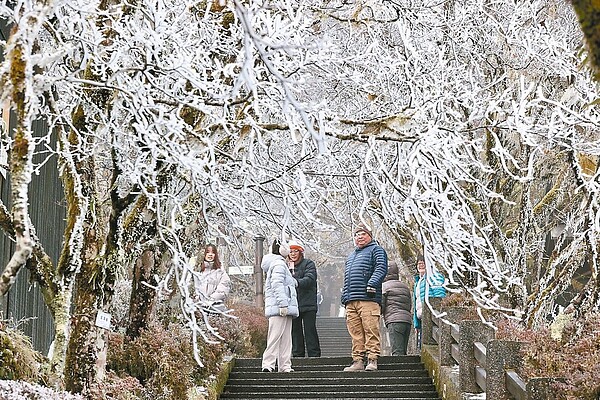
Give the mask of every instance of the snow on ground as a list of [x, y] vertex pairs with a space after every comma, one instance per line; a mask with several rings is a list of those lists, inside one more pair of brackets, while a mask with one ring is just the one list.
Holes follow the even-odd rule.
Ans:
[[74, 395], [67, 392], [58, 392], [46, 387], [22, 381], [0, 380], [0, 399], [5, 400], [84, 400], [80, 395]]

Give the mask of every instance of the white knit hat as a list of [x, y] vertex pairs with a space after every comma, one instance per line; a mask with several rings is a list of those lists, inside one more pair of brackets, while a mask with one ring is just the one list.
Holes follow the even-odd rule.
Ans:
[[290, 253], [290, 249], [289, 245], [285, 242], [281, 242], [279, 248], [279, 253], [284, 257], [288, 257], [289, 253]]

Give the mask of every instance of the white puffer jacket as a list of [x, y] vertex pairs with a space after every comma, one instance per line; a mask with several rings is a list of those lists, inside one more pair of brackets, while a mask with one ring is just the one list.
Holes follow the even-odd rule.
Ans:
[[297, 281], [292, 276], [288, 269], [285, 260], [282, 256], [274, 254], [268, 254], [263, 257], [261, 265], [262, 270], [266, 273], [264, 289], [265, 297], [265, 315], [268, 317], [279, 316], [279, 308], [288, 307], [288, 316], [296, 318], [299, 314], [296, 290]]

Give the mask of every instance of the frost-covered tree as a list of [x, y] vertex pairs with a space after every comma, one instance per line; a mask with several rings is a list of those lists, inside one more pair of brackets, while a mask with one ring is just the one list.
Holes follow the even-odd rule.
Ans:
[[[302, 237], [317, 251], [348, 239], [353, 224], [362, 219], [374, 226], [390, 252], [408, 258], [423, 249], [429, 261], [444, 270], [453, 284], [462, 286], [483, 306], [537, 321], [552, 311], [558, 292], [568, 284], [588, 254], [592, 273], [576, 302], [581, 312], [598, 307], [597, 204], [597, 85], [583, 64], [581, 31], [569, 5], [559, 1], [512, 2], [342, 1], [173, 1], [160, 2], [74, 1], [0, 3], [2, 16], [15, 25], [1, 67], [2, 97], [14, 110], [17, 129], [3, 137], [10, 150], [11, 209], [2, 208], [4, 230], [15, 237], [17, 249], [0, 279], [0, 293], [5, 293], [16, 273], [29, 258], [57, 325], [53, 364], [60, 375], [64, 369], [68, 389], [81, 392], [101, 377], [96, 364], [105, 333], [94, 326], [95, 313], [108, 307], [119, 266], [133, 266], [139, 256], [150, 296], [177, 288], [182, 294], [182, 311], [195, 338], [211, 339], [210, 327], [197, 320], [198, 305], [191, 300], [184, 278], [190, 253], [206, 237], [222, 237], [233, 246], [240, 232]], [[65, 245], [57, 266], [46, 257], [27, 215], [27, 188], [33, 168], [33, 143], [48, 142], [47, 148], [59, 161], [68, 206]], [[559, 222], [563, 224], [551, 261], [541, 257], [545, 235]], [[33, 138], [31, 122], [43, 115], [52, 127], [48, 138]]]
[[[185, 248], [184, 223], [200, 213], [207, 235], [225, 234], [219, 227], [228, 223], [234, 226], [248, 209], [250, 199], [243, 194], [257, 189], [265, 178], [279, 180], [267, 170], [257, 170], [257, 150], [269, 152], [271, 145], [284, 142], [281, 127], [317, 148], [324, 148], [323, 136], [312, 127], [318, 115], [294, 94], [304, 68], [322, 57], [317, 43], [310, 43], [310, 20], [296, 2], [188, 2], [184, 1], [121, 3], [117, 1], [45, 2], [2, 2], [0, 12], [15, 27], [5, 45], [5, 61], [2, 65], [3, 100], [9, 102], [14, 111], [17, 129], [6, 133], [5, 142], [10, 153], [11, 209], [2, 208], [6, 226], [15, 237], [17, 250], [3, 272], [0, 293], [5, 294], [19, 269], [33, 256], [32, 273], [41, 288], [56, 325], [52, 361], [56, 374], [64, 376], [67, 390], [84, 391], [101, 378], [103, 369], [98, 355], [105, 349], [105, 332], [94, 325], [96, 313], [107, 308], [120, 266], [133, 264], [136, 256], [147, 250], [169, 254], [167, 281], [174, 277], [184, 295], [182, 305], [195, 335], [206, 335], [205, 329], [194, 320], [199, 305], [189, 302], [183, 277], [190, 252]], [[58, 158], [67, 204], [67, 225], [63, 250], [56, 266], [46, 256], [27, 215], [28, 186], [33, 168], [34, 143], [46, 141], [46, 150]], [[50, 129], [47, 138], [33, 138], [32, 121], [41, 117], [47, 119]], [[145, 284], [160, 286], [153, 278]]]
[[[598, 307], [596, 232], [594, 207], [598, 124], [597, 87], [582, 61], [582, 36], [570, 6], [562, 2], [387, 2], [383, 1], [361, 6], [337, 3], [326, 11], [330, 17], [318, 27], [326, 34], [335, 35], [343, 61], [319, 77], [332, 80], [320, 95], [339, 110], [337, 119], [348, 128], [333, 135], [341, 139], [363, 140], [368, 144], [362, 172], [365, 203], [380, 211], [389, 227], [402, 233], [413, 219], [428, 257], [448, 273], [451, 280], [465, 286], [482, 306], [526, 314], [531, 321], [542, 319], [551, 311], [559, 291], [571, 283], [576, 269], [583, 264], [581, 254], [590, 254], [592, 275], [580, 298], [588, 304], [580, 312]], [[547, 265], [542, 256], [544, 239], [551, 228], [562, 222], [569, 226], [562, 235], [579, 232], [566, 250], [559, 243], [560, 255]], [[578, 188], [581, 208], [573, 208], [571, 192]], [[546, 197], [547, 186], [554, 188]], [[531, 277], [536, 270], [540, 280]]]

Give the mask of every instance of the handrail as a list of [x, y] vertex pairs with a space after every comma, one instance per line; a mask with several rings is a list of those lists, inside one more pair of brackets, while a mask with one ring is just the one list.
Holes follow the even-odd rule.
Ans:
[[460, 337], [460, 332], [459, 325], [455, 324], [451, 324], [451, 335], [453, 339], [454, 339], [457, 343]]
[[527, 400], [527, 395], [526, 384], [515, 371], [511, 370], [506, 370], [506, 383], [507, 389], [516, 400]]
[[484, 344], [480, 342], [475, 342], [474, 345], [474, 354], [475, 358], [479, 363], [481, 367], [485, 368], [487, 367], [486, 348]]
[[[442, 352], [440, 343], [444, 343], [443, 349], [451, 354], [444, 356], [446, 365], [453, 362], [459, 365], [461, 388], [464, 380], [471, 390], [460, 389], [469, 392], [475, 391], [478, 387], [481, 392], [487, 393], [492, 390], [491, 396], [500, 396], [504, 399], [526, 400], [528, 398], [527, 385], [513, 368], [520, 363], [519, 342], [495, 340], [495, 332], [484, 324], [478, 325], [478, 321], [466, 321], [458, 323], [452, 318], [438, 318], [439, 311], [429, 310], [429, 319], [423, 318], [423, 323], [431, 323], [428, 335], [429, 344], [437, 345]], [[472, 348], [473, 353], [471, 361], [461, 361], [461, 348]], [[489, 359], [489, 347], [492, 339], [494, 343], [493, 359]], [[445, 309], [449, 315], [460, 315], [458, 308], [453, 312], [449, 309]], [[466, 330], [465, 337], [461, 337], [461, 328], [463, 324]], [[462, 379], [462, 373], [471, 374], [470, 378]], [[460, 362], [468, 362], [464, 369]], [[499, 378], [497, 374], [504, 374], [504, 379]], [[443, 323], [450, 328], [442, 329]], [[496, 394], [496, 390], [501, 390], [501, 395]], [[443, 337], [441, 335], [449, 335], [450, 339]], [[504, 349], [507, 355], [497, 349]], [[489, 333], [482, 333], [478, 330], [483, 330]], [[490, 374], [493, 374], [494, 378], [490, 378]], [[438, 359], [442, 359], [442, 353]], [[492, 379], [491, 383], [487, 379]]]

